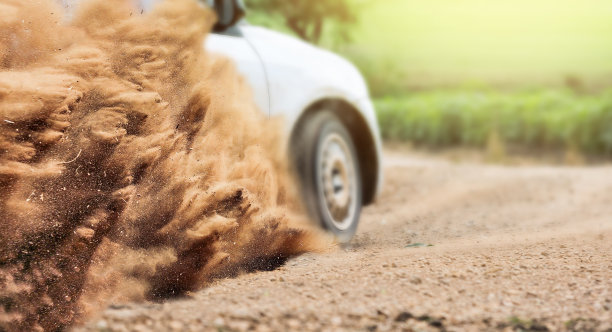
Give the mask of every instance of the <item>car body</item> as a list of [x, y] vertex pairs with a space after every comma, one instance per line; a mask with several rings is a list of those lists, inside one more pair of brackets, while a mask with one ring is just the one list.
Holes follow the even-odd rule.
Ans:
[[[356, 230], [361, 206], [372, 202], [380, 189], [382, 176], [381, 163], [381, 139], [374, 110], [365, 81], [359, 71], [348, 61], [335, 54], [284, 34], [248, 24], [244, 17], [244, 7], [240, 0], [207, 0], [208, 4], [216, 10], [219, 20], [212, 34], [208, 36], [203, 47], [208, 51], [226, 56], [234, 61], [239, 71], [252, 87], [257, 106], [270, 117], [283, 116], [288, 132], [290, 153], [302, 180], [306, 204], [312, 215], [343, 242], [349, 241]], [[151, 10], [159, 0], [133, 0], [145, 11]], [[79, 0], [57, 0], [64, 2], [64, 7], [74, 9]], [[340, 222], [332, 221], [335, 209]], [[328, 133], [325, 140], [321, 138], [322, 133]], [[333, 197], [326, 201], [323, 197]]]
[[209, 51], [222, 54], [234, 60], [240, 72], [249, 82], [254, 91], [256, 102], [261, 110], [271, 116], [283, 116], [289, 133], [293, 132], [307, 113], [321, 104], [326, 104], [347, 121], [346, 125], [358, 143], [356, 148], [364, 153], [362, 162], [367, 170], [365, 174], [368, 189], [364, 203], [371, 203], [379, 191], [382, 174], [380, 166], [381, 156], [381, 143], [379, 130], [375, 113], [366, 84], [361, 74], [350, 62], [331, 52], [319, 48], [297, 39], [278, 32], [240, 22], [230, 34], [214, 33], [207, 37], [205, 48]]

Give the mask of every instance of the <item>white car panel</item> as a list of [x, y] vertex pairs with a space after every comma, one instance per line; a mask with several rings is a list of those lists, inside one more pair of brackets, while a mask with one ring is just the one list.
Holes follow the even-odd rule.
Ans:
[[226, 56], [233, 60], [239, 71], [246, 79], [252, 88], [255, 101], [260, 110], [266, 114], [270, 115], [270, 102], [267, 79], [263, 64], [261, 60], [256, 52], [245, 38], [234, 36], [215, 34], [211, 34], [206, 38], [205, 47], [208, 51]]
[[320, 49], [299, 40], [277, 32], [263, 28], [244, 24], [239, 27], [244, 35], [256, 49], [263, 61], [269, 79], [271, 115], [282, 115], [292, 118], [297, 118], [295, 112], [299, 113], [315, 101], [326, 98], [341, 98], [349, 102], [368, 97], [368, 91], [362, 77], [353, 65], [333, 53]]

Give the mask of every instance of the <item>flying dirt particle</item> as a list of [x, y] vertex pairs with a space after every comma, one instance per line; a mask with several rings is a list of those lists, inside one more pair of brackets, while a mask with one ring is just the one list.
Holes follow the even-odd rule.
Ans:
[[117, 303], [147, 299], [158, 300], [192, 291], [206, 285], [211, 279], [247, 271], [275, 269], [292, 255], [328, 248], [331, 243], [314, 230], [302, 212], [289, 171], [278, 123], [266, 120], [256, 109], [249, 90], [229, 61], [206, 53], [201, 46], [214, 21], [213, 13], [190, 0], [167, 0], [151, 13], [135, 17], [129, 0], [97, 0], [85, 2], [69, 24], [55, 24], [60, 10], [53, 1], [0, 0], [0, 219], [0, 331], [61, 330], [111, 302]]

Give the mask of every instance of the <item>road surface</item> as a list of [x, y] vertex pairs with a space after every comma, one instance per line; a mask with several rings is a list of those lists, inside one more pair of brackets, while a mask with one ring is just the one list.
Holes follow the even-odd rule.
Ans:
[[280, 331], [295, 330], [304, 331], [495, 330], [612, 330], [612, 166], [574, 167], [530, 166], [511, 167], [488, 165], [475, 162], [457, 163], [433, 157], [416, 156], [395, 150], [386, 152], [385, 168], [386, 176], [384, 191], [376, 204], [365, 209], [358, 234], [350, 246], [322, 254], [309, 254], [291, 260], [279, 270], [247, 274], [233, 279], [219, 280], [201, 291], [164, 303], [144, 303], [112, 306], [74, 330], [79, 331], [202, 331]]

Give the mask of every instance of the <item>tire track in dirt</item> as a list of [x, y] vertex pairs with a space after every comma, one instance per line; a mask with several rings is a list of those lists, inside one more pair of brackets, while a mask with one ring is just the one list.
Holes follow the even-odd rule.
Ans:
[[[604, 331], [612, 328], [612, 206], [609, 193], [612, 188], [612, 167], [489, 166], [476, 163], [457, 164], [428, 157], [415, 157], [387, 151], [386, 186], [378, 202], [364, 211], [361, 228], [351, 246], [326, 255], [308, 254], [292, 260], [278, 270], [244, 275], [234, 279], [220, 280], [210, 287], [183, 299], [162, 304], [139, 304], [110, 308], [77, 331], [87, 331], [107, 327], [118, 331], [130, 329], [235, 330], [277, 331], [290, 330], [334, 331], [459, 330], [586, 330]], [[430, 247], [405, 247], [416, 242], [435, 244]]]

